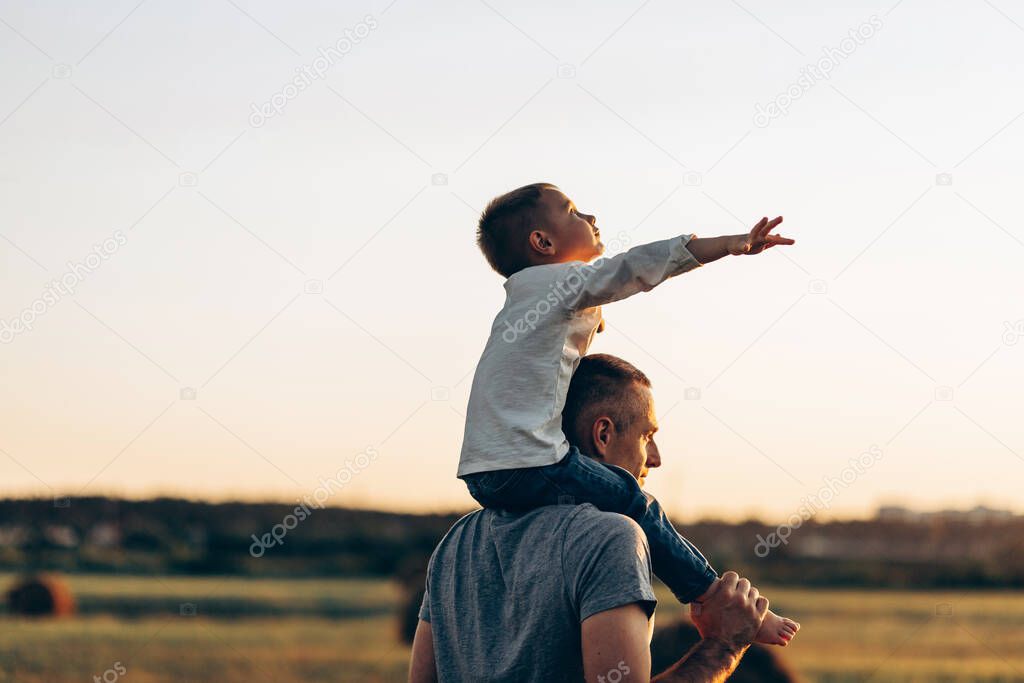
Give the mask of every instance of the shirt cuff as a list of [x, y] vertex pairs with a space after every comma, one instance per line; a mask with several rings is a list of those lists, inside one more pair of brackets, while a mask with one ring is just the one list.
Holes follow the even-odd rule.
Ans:
[[673, 242], [671, 252], [672, 252], [671, 261], [673, 267], [673, 271], [677, 274], [683, 273], [696, 268], [702, 267], [704, 264], [698, 261], [689, 250], [687, 246], [690, 240], [696, 238], [695, 234], [679, 235]]
[[643, 609], [649, 618], [654, 614], [657, 603], [656, 599], [652, 591], [638, 590], [606, 597], [602, 600], [594, 601], [581, 608], [579, 618], [581, 623], [589, 617], [601, 612], [636, 603]]

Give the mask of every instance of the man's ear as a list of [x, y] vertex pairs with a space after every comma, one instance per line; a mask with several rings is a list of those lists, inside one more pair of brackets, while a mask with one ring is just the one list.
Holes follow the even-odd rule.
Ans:
[[555, 246], [548, 234], [540, 230], [535, 230], [530, 233], [528, 240], [530, 249], [532, 252], [547, 256], [553, 256], [555, 253]]
[[592, 447], [594, 451], [592, 455], [603, 458], [606, 454], [615, 430], [614, 422], [607, 416], [596, 419], [593, 424], [591, 436], [592, 440]]

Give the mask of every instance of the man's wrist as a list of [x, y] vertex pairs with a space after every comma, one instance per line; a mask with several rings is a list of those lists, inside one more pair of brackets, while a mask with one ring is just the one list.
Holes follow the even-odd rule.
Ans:
[[720, 683], [726, 680], [735, 669], [749, 645], [739, 646], [724, 639], [716, 638], [702, 638], [684, 657], [664, 672], [652, 678], [652, 683]]
[[729, 656], [741, 657], [749, 647], [749, 643], [741, 645], [723, 638], [717, 637], [706, 637], [701, 639], [710, 653], [716, 654], [724, 657]]

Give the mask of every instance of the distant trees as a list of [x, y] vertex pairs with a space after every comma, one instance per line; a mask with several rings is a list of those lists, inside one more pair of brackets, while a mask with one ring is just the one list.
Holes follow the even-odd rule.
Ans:
[[[407, 579], [422, 571], [436, 543], [461, 514], [417, 515], [337, 508], [313, 510], [301, 520], [293, 516], [294, 505], [234, 502], [218, 504], [172, 499], [133, 501], [93, 497], [67, 499], [0, 500], [0, 570], [28, 571], [51, 570], [130, 573], [225, 574], [279, 576], [390, 576]], [[889, 517], [884, 519], [822, 523], [810, 519], [768, 550], [757, 544], [777, 529], [753, 520], [736, 524], [709, 521], [679, 526], [705, 552], [716, 567], [748, 572], [764, 583], [831, 586], [942, 587], [1024, 587], [1024, 516], [941, 515]], [[270, 534], [278, 539], [262, 548], [253, 541]]]

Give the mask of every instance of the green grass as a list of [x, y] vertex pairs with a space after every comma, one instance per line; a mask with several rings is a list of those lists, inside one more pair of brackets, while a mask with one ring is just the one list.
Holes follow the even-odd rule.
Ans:
[[[70, 577], [69, 581], [83, 607], [122, 609], [138, 602], [150, 606], [134, 619], [91, 612], [61, 621], [36, 621], [0, 616], [0, 680], [22, 683], [63, 683], [90, 681], [121, 662], [127, 671], [122, 683], [184, 683], [193, 681], [297, 683], [343, 681], [404, 681], [409, 650], [398, 641], [394, 610], [401, 596], [392, 583], [373, 580], [268, 580], [264, 579]], [[765, 589], [775, 610], [802, 621], [803, 631], [783, 654], [808, 681], [860, 681], [991, 681], [1024, 681], [1024, 593], [924, 592]], [[683, 611], [662, 593], [657, 621], [666, 622]], [[174, 606], [187, 602], [197, 605], [198, 617], [181, 616]], [[11, 577], [0, 575], [0, 588], [8, 584]]]

